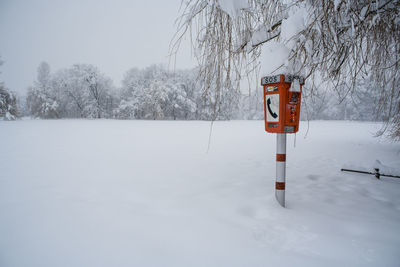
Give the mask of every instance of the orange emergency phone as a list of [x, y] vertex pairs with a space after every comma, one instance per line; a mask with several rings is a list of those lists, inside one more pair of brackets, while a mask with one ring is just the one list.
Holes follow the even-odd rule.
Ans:
[[304, 84], [304, 78], [299, 76], [279, 74], [281, 75], [269, 76], [264, 77], [260, 80], [263, 87], [264, 98], [265, 131], [272, 133], [297, 133], [299, 126], [300, 108], [302, 87]]

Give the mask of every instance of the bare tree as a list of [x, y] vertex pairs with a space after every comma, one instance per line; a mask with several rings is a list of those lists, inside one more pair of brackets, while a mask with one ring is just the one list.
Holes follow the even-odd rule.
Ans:
[[[262, 46], [271, 41], [282, 42], [289, 47], [288, 61], [292, 72], [304, 74], [308, 79], [306, 93], [312, 95], [319, 87], [335, 90], [342, 100], [356, 92], [360, 85], [359, 81], [367, 78], [380, 91], [376, 102], [376, 112], [384, 113], [387, 124], [378, 134], [386, 132], [395, 139], [400, 139], [400, 83], [399, 66], [400, 44], [400, 0], [303, 0], [283, 1], [235, 0], [225, 0], [189, 0], [182, 3], [182, 13], [178, 21], [178, 30], [171, 44], [172, 54], [178, 50], [183, 36], [190, 35], [195, 53], [200, 63], [200, 76], [206, 85], [204, 95], [209, 95], [209, 88], [214, 84], [216, 89], [214, 98], [221, 97], [222, 88], [238, 89], [240, 79], [259, 70], [259, 60]], [[292, 10], [300, 8], [306, 11], [305, 27], [284, 40], [281, 35], [283, 28], [288, 25]]]

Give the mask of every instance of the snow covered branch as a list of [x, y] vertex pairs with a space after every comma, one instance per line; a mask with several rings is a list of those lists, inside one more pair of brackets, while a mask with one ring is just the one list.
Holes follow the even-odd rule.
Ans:
[[[342, 101], [358, 92], [362, 80], [368, 79], [379, 92], [373, 111], [380, 115], [385, 114], [388, 132], [394, 138], [400, 138], [400, 75], [399, 71], [400, 41], [400, 0], [377, 1], [373, 0], [306, 0], [277, 1], [235, 0], [191, 0], [183, 3], [185, 11], [179, 20], [178, 34], [173, 43], [179, 44], [183, 35], [190, 34], [195, 52], [200, 64], [200, 74], [205, 84], [204, 95], [209, 96], [208, 89], [212, 84], [216, 85], [215, 97], [219, 99], [223, 88], [238, 90], [243, 74], [253, 74], [262, 66], [262, 76], [278, 71], [304, 75], [308, 78], [306, 93], [313, 95], [322, 88], [334, 90]], [[180, 45], [174, 45], [171, 50], [178, 49]], [[263, 53], [264, 63], [259, 59]]]

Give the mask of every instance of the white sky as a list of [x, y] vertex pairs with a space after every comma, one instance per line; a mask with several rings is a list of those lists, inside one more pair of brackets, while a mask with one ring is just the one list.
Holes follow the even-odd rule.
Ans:
[[[144, 67], [154, 64], [162, 63], [168, 66], [169, 58], [169, 45], [176, 28], [174, 23], [179, 14], [180, 0], [149, 0], [143, 1], [125, 0], [0, 0], [0, 55], [4, 63], [0, 68], [0, 81], [4, 81], [7, 88], [20, 93], [24, 93], [29, 85], [35, 80], [37, 67], [41, 61], [47, 61], [50, 65], [53, 72], [76, 63], [86, 63], [95, 65], [104, 73], [114, 80], [115, 85], [119, 86], [124, 73], [132, 67]], [[189, 42], [186, 41], [176, 59], [176, 68], [189, 68], [195, 66], [195, 61], [191, 55]]]

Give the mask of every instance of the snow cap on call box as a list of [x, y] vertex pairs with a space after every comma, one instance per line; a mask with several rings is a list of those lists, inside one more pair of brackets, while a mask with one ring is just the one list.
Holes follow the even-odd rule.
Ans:
[[302, 91], [300, 89], [300, 83], [299, 79], [294, 79], [291, 84], [289, 91], [292, 92], [298, 92]]

